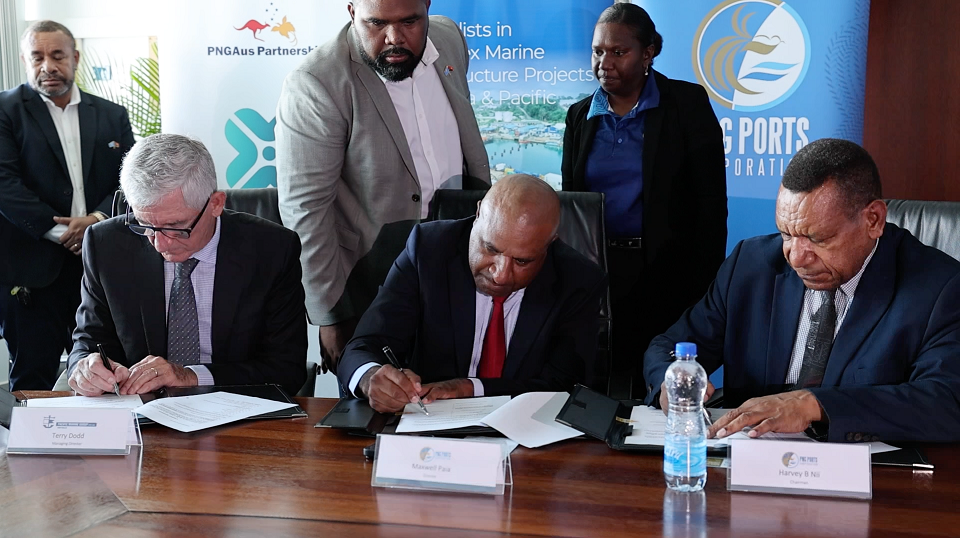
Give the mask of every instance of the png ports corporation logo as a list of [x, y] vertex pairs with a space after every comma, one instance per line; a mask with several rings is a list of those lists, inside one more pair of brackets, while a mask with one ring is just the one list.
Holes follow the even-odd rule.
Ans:
[[236, 111], [225, 124], [225, 137], [238, 154], [226, 168], [225, 177], [230, 188], [251, 188], [276, 187], [277, 183], [275, 136], [276, 118], [268, 121], [256, 111], [246, 108]]
[[781, 0], [726, 0], [718, 5], [705, 16], [695, 34], [692, 50], [694, 70], [701, 85], [705, 87], [714, 101], [729, 109], [754, 112], [768, 109], [785, 101], [801, 85], [811, 60], [810, 37], [804, 22], [791, 6]]

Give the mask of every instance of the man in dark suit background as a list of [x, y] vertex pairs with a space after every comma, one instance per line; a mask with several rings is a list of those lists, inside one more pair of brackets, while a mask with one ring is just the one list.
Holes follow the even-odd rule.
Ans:
[[50, 389], [55, 382], [61, 354], [70, 348], [76, 310], [80, 301], [79, 286], [82, 270], [80, 258], [83, 235], [90, 225], [106, 218], [118, 183], [121, 158], [135, 142], [125, 108], [79, 90], [73, 81], [80, 56], [70, 30], [54, 21], [39, 21], [28, 27], [21, 40], [21, 59], [25, 66], [28, 83], [0, 94], [0, 277], [0, 334], [6, 342], [13, 362], [10, 372], [10, 389]]
[[[70, 360], [70, 386], [83, 396], [112, 392], [115, 381], [123, 394], [138, 394], [169, 386], [182, 386], [275, 383], [296, 394], [306, 379], [306, 324], [300, 262], [300, 243], [296, 233], [258, 217], [224, 210], [226, 194], [218, 190], [213, 160], [202, 143], [179, 135], [159, 134], [140, 141], [125, 158], [120, 182], [130, 207], [126, 216], [116, 217], [92, 227], [84, 240], [84, 269], [82, 297]], [[104, 367], [96, 344], [102, 344], [113, 368], [112, 373]]]
[[933, 248], [925, 246], [905, 230], [887, 222], [878, 170], [868, 153], [853, 142], [823, 138], [805, 147], [794, 156], [785, 172], [777, 201], [776, 218], [779, 234], [741, 241], [724, 263], [703, 300], [687, 311], [666, 333], [654, 339], [645, 355], [645, 375], [651, 389], [648, 403], [666, 404], [662, 383], [676, 341], [696, 342], [701, 363], [709, 373], [724, 365], [724, 404], [738, 407], [712, 426], [709, 434], [721, 437], [752, 426], [751, 437], [768, 432], [802, 432], [808, 428], [831, 441], [960, 441], [960, 262]]
[[[400, 410], [407, 403], [452, 398], [571, 390], [576, 382], [587, 383], [597, 351], [599, 303], [607, 282], [601, 268], [557, 239], [561, 204], [555, 192], [545, 182], [528, 175], [512, 175], [497, 182], [479, 204], [476, 218], [426, 223], [415, 227], [374, 301], [360, 321], [355, 336], [346, 347], [338, 374], [341, 384], [356, 396], [369, 398], [372, 408], [386, 412]], [[402, 372], [389, 365], [381, 349], [388, 344], [405, 367]]]

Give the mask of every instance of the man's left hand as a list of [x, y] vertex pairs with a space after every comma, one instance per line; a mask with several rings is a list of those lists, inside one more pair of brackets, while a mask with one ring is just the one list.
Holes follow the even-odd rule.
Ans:
[[815, 396], [809, 390], [799, 390], [779, 394], [750, 399], [738, 408], [729, 412], [710, 427], [708, 437], [722, 438], [748, 427], [752, 428], [748, 435], [752, 437], [758, 437], [768, 432], [789, 433], [799, 433], [807, 429], [812, 422], [824, 420], [823, 410]]
[[59, 240], [62, 245], [76, 255], [80, 255], [84, 232], [90, 226], [98, 222], [97, 217], [90, 215], [82, 217], [54, 217], [54, 221], [58, 224], [62, 224], [67, 225], [67, 231], [62, 234]]
[[171, 364], [162, 357], [154, 356], [148, 356], [129, 369], [129, 377], [120, 387], [122, 394], [142, 394], [166, 387], [198, 386], [198, 378], [193, 371], [182, 366]]
[[438, 400], [447, 399], [466, 398], [473, 397], [474, 393], [474, 387], [472, 382], [468, 379], [455, 379], [451, 380], [423, 385], [420, 395], [421, 399], [424, 404], [428, 404]]

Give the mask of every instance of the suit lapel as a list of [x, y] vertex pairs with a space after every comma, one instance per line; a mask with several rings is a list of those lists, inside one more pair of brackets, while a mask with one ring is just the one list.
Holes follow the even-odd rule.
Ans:
[[418, 184], [420, 184], [412, 157], [401, 122], [389, 94], [383, 82], [375, 72], [364, 63], [358, 52], [358, 45], [353, 35], [352, 26], [346, 30], [350, 53], [357, 75], [365, 89], [368, 93], [387, 129], [394, 141], [408, 171]]
[[97, 129], [97, 117], [96, 110], [87, 95], [81, 92], [81, 101], [78, 107], [79, 126], [81, 147], [81, 152], [82, 174], [84, 183], [87, 188], [87, 192], [92, 193], [96, 191], [86, 184], [88, 178], [93, 159], [93, 155]]
[[456, 87], [454, 77], [444, 74], [444, 70], [447, 64], [444, 60], [444, 53], [441, 48], [437, 47], [439, 55], [433, 66], [437, 73], [457, 123], [462, 147], [464, 141], [476, 136], [476, 122], [473, 109], [467, 97]]
[[216, 362], [225, 355], [229, 347], [232, 323], [244, 287], [250, 279], [253, 263], [253, 257], [247, 254], [243, 238], [239, 236], [233, 225], [230, 215], [225, 212], [221, 217], [221, 226], [214, 281], [214, 292], [212, 309], [211, 332], [212, 361]]
[[664, 102], [670, 98], [669, 90], [665, 78], [654, 71], [654, 75], [660, 95], [660, 103], [657, 107], [644, 111], [644, 122], [642, 167], [643, 171], [643, 203], [645, 207], [654, 202], [650, 198], [653, 189], [655, 160], [660, 139], [664, 113], [665, 109]]
[[[137, 259], [133, 265], [140, 273], [141, 282], [143, 293], [139, 306], [146, 344], [147, 354], [166, 357], [167, 347], [166, 300], [165, 294], [164, 265], [163, 259], [147, 239], [143, 238], [141, 242], [141, 247], [135, 255]], [[130, 357], [131, 360], [138, 361], [144, 357]]]
[[887, 311], [894, 295], [896, 242], [890, 239], [889, 226], [887, 232], [882, 237], [873, 258], [863, 274], [855, 292], [854, 299], [836, 336], [824, 374], [822, 386], [837, 386], [846, 367], [862, 344]]
[[554, 249], [550, 248], [546, 262], [538, 275], [525, 290], [518, 318], [510, 340], [505, 364], [502, 373], [503, 378], [514, 379], [524, 359], [537, 339], [543, 327], [553, 308], [557, 295], [553, 289], [556, 279], [556, 274], [553, 262]]
[[776, 277], [773, 295], [772, 315], [768, 340], [765, 377], [765, 385], [774, 386], [784, 385], [789, 367], [802, 308], [805, 289], [802, 281], [790, 266], [785, 264], [785, 270]]
[[40, 127], [48, 142], [62, 169], [65, 176], [69, 182], [69, 173], [67, 167], [63, 150], [58, 133], [45, 103], [39, 95], [31, 89], [25, 89], [25, 107]]
[[447, 271], [448, 279], [450, 304], [450, 313], [453, 324], [454, 338], [458, 377], [467, 377], [472, 357], [476, 325], [476, 287], [469, 266], [467, 256], [470, 226], [466, 231], [458, 249], [457, 255], [450, 258]]

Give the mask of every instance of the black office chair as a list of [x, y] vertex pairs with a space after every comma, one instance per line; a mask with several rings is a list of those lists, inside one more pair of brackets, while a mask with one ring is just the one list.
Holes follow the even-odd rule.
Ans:
[[[282, 225], [279, 210], [277, 188], [252, 188], [250, 189], [224, 189], [226, 196], [225, 209], [251, 214]], [[296, 396], [314, 396], [316, 380], [319, 370], [318, 365], [314, 363], [308, 363], [307, 367], [308, 373], [306, 382]], [[111, 210], [114, 217], [126, 213], [127, 204], [122, 190], [116, 190]]]
[[887, 221], [895, 224], [909, 231], [923, 243], [938, 249], [956, 259], [960, 260], [960, 202], [904, 200], [891, 199], [886, 201], [888, 208]]
[[[559, 231], [559, 238], [607, 271], [607, 260], [605, 246], [605, 231], [602, 193], [584, 192], [558, 192], [561, 204], [561, 219]], [[611, 357], [612, 327], [609, 306], [609, 290], [602, 296], [600, 308], [600, 324], [596, 365], [592, 387], [617, 399], [629, 399], [630, 383], [629, 376], [611, 376]], [[478, 201], [482, 199], [487, 191], [439, 189], [435, 192], [430, 207], [428, 220], [439, 220], [464, 218], [476, 214]]]

